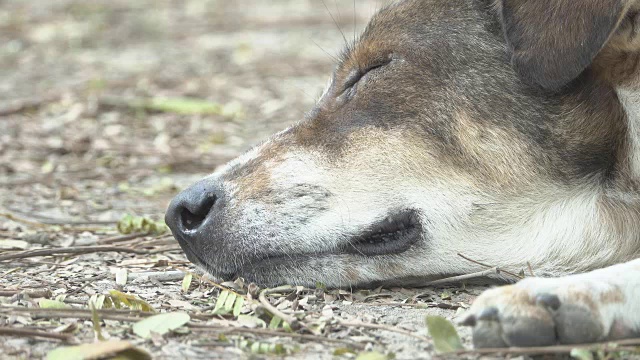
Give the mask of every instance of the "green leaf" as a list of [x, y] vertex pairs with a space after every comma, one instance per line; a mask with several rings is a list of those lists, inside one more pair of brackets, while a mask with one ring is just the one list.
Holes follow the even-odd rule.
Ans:
[[91, 295], [87, 303], [89, 307], [92, 307], [98, 310], [102, 309], [104, 305], [105, 299], [105, 295], [101, 294], [93, 294], [95, 295]]
[[79, 360], [117, 357], [118, 359], [127, 360], [151, 360], [150, 355], [143, 350], [135, 347], [127, 341], [107, 341], [75, 346], [68, 346], [56, 348], [48, 353], [46, 357], [47, 360]]
[[185, 115], [208, 114], [209, 115], [220, 115], [223, 111], [223, 105], [205, 100], [185, 98], [155, 98], [146, 102], [144, 106], [148, 110], [173, 113]]
[[213, 310], [213, 314], [220, 314], [225, 304], [227, 298], [230, 294], [230, 292], [226, 290], [224, 290], [220, 292], [216, 301], [216, 303]]
[[136, 217], [129, 214], [125, 214], [120, 220], [117, 224], [117, 230], [123, 234], [127, 234], [137, 232], [149, 234], [162, 234], [168, 231], [168, 228], [164, 222], [157, 222], [145, 217]]
[[244, 298], [239, 296], [236, 301], [233, 310], [233, 315], [234, 317], [238, 317], [240, 315], [244, 302]]
[[233, 310], [234, 304], [238, 296], [234, 293], [229, 293], [225, 302], [222, 308], [222, 314], [228, 314], [232, 312]]
[[128, 234], [132, 232], [133, 232], [133, 216], [129, 214], [125, 214], [120, 220], [117, 224], [117, 228], [120, 233], [124, 234]]
[[336, 348], [333, 353], [334, 356], [340, 356], [350, 354], [354, 354], [354, 350], [349, 348]]
[[40, 299], [38, 302], [40, 308], [49, 309], [65, 309], [69, 307], [68, 305], [60, 301], [47, 299]]
[[150, 338], [152, 332], [163, 335], [184, 325], [190, 320], [190, 316], [186, 313], [182, 312], [175, 312], [171, 313], [158, 314], [144, 319], [134, 324], [132, 329], [135, 334], [143, 338]]
[[282, 318], [281, 318], [277, 316], [273, 316], [270, 321], [268, 328], [273, 329], [277, 329], [280, 325], [282, 322]]
[[264, 342], [257, 341], [255, 342], [241, 342], [238, 347], [248, 350], [254, 354], [264, 354], [283, 355], [287, 355], [287, 350], [283, 344], [276, 344]]
[[94, 306], [93, 303], [90, 303], [92, 325], [96, 339], [101, 340], [99, 341], [104, 341], [105, 339], [102, 333], [102, 330], [100, 324], [100, 318], [98, 312]]
[[288, 322], [284, 322], [283, 321], [282, 326], [285, 331], [290, 333], [294, 331], [293, 330]]
[[188, 292], [192, 281], [193, 275], [192, 273], [188, 272], [184, 275], [182, 282], [181, 289], [182, 287], [182, 292], [186, 293]]
[[376, 351], [370, 351], [368, 352], [363, 352], [359, 354], [356, 358], [356, 360], [389, 360], [389, 357], [386, 355]]
[[590, 350], [586, 349], [573, 348], [570, 353], [571, 357], [576, 359], [579, 360], [593, 360], [594, 358], [593, 354]]
[[427, 328], [433, 340], [436, 352], [440, 354], [454, 351], [464, 349], [456, 330], [451, 322], [444, 318], [439, 316], [427, 316], [426, 319]]

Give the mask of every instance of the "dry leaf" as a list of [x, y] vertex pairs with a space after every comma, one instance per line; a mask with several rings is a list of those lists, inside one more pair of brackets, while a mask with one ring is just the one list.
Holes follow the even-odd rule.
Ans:
[[127, 341], [108, 341], [89, 344], [85, 344], [77, 346], [70, 346], [57, 348], [49, 352], [46, 357], [47, 360], [84, 360], [104, 358], [110, 356], [114, 356], [121, 360], [150, 360], [151, 356], [143, 350], [135, 347]]

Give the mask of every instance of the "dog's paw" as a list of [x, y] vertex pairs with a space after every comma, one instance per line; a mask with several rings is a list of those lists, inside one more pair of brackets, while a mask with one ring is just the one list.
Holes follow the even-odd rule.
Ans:
[[519, 346], [517, 347], [585, 343], [635, 336], [634, 326], [618, 316], [626, 305], [625, 293], [619, 287], [604, 281], [576, 281], [580, 279], [570, 276], [556, 279], [536, 278], [525, 279], [514, 285], [495, 288], [486, 291], [475, 300], [469, 312], [462, 319], [461, 324], [472, 326], [473, 344], [477, 348]]

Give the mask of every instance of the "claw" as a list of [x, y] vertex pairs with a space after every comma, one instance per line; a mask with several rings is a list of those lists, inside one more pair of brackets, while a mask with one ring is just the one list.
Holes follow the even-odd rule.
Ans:
[[471, 326], [471, 327], [475, 326], [477, 322], [476, 320], [476, 316], [474, 314], [470, 314], [466, 316], [463, 319], [458, 322], [459, 325], [464, 326]]

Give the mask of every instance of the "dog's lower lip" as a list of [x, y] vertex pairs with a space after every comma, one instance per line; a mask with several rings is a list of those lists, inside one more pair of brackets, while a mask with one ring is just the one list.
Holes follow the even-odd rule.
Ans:
[[177, 234], [173, 234], [174, 237], [181, 247], [186, 256], [187, 256], [188, 260], [197, 265], [199, 265], [206, 266], [206, 262], [194, 251], [192, 249], [188, 242]]

